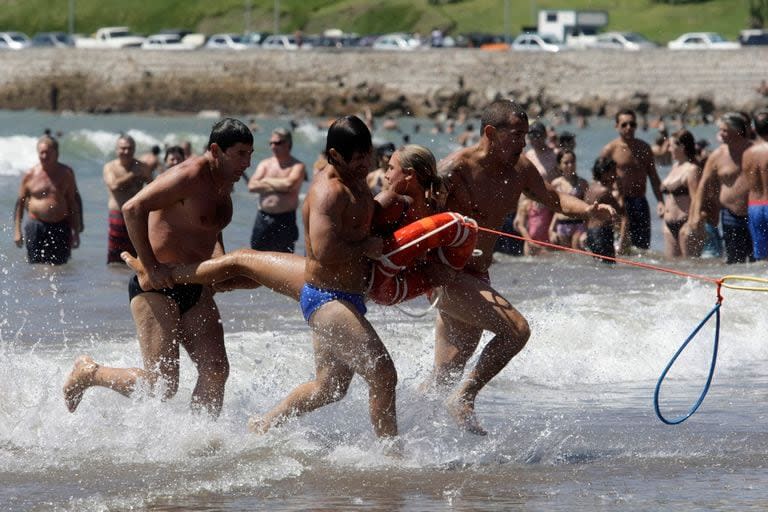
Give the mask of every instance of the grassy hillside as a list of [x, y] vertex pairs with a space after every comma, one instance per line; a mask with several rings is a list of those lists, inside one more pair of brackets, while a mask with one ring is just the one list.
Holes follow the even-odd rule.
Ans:
[[[273, 31], [275, 3], [280, 5], [279, 28], [285, 32], [301, 29], [308, 33], [316, 33], [328, 28], [337, 28], [360, 33], [375, 33], [393, 31], [415, 31], [426, 33], [436, 26], [458, 33], [474, 31], [517, 34], [523, 26], [535, 24], [535, 11], [539, 9], [581, 9], [604, 10], [609, 12], [609, 29], [637, 31], [659, 42], [665, 42], [686, 31], [703, 30], [718, 31], [732, 39], [747, 25], [749, 0], [710, 0], [702, 3], [669, 5], [655, 3], [650, 0], [462, 0], [434, 6], [425, 0], [251, 0], [250, 21], [246, 13], [247, 0], [123, 0], [76, 0], [75, 32], [89, 33], [101, 26], [126, 24], [136, 32], [149, 33], [168, 27], [185, 27], [208, 33], [220, 31], [243, 32], [249, 24], [252, 30]], [[37, 31], [68, 30], [68, 0], [0, 0], [0, 30], [21, 30], [31, 35]]]

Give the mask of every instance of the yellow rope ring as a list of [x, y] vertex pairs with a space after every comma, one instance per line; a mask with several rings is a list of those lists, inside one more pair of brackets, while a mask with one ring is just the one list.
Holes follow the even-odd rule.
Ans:
[[[721, 278], [722, 286], [729, 289], [748, 291], [768, 292], [768, 278], [764, 278], [748, 276], [728, 275]], [[760, 283], [766, 286], [752, 286], [728, 284], [727, 281], [735, 281], [756, 283]]]

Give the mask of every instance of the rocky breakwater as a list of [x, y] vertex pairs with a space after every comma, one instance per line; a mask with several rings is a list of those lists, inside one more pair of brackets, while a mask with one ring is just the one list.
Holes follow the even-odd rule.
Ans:
[[335, 116], [370, 109], [374, 114], [430, 116], [440, 113], [475, 112], [496, 97], [511, 97], [525, 105], [534, 116], [566, 108], [577, 114], [611, 114], [620, 107], [631, 107], [646, 113], [708, 114], [727, 109], [752, 110], [766, 105], [767, 99], [755, 91], [761, 80], [768, 79], [768, 48], [746, 48], [736, 51], [674, 52], [662, 49], [640, 52], [576, 51], [548, 54], [513, 52], [488, 52], [467, 49], [396, 52], [310, 50], [294, 52], [256, 50], [241, 52], [204, 51], [172, 52], [125, 50], [36, 49], [0, 52], [0, 108], [108, 112], [196, 112], [209, 109], [236, 114]]

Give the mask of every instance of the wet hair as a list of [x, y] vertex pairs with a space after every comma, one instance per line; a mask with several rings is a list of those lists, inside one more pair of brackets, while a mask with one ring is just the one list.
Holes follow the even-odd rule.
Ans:
[[40, 137], [37, 142], [37, 147], [41, 144], [46, 144], [52, 147], [58, 154], [59, 148], [57, 139], [50, 135], [47, 134]]
[[239, 120], [231, 118], [224, 118], [213, 125], [206, 148], [209, 150], [212, 144], [216, 143], [223, 152], [236, 144], [241, 143], [248, 145], [253, 145], [253, 136], [249, 128]]
[[566, 154], [574, 155], [573, 156], [575, 161], [576, 157], [576, 156], [574, 151], [570, 149], [564, 149], [558, 153], [556, 157], [557, 163], [559, 167], [559, 165]]
[[604, 175], [616, 169], [616, 162], [612, 159], [608, 157], [598, 158], [594, 163], [592, 170], [593, 179], [596, 181], [602, 181]]
[[768, 137], [768, 110], [760, 110], [754, 114], [753, 120], [755, 132], [760, 136], [764, 138]]
[[331, 155], [329, 150], [333, 149], [341, 155], [347, 161], [357, 152], [363, 153], [372, 151], [373, 146], [370, 131], [365, 123], [359, 117], [350, 115], [336, 119], [329, 128], [327, 135], [325, 153], [326, 158], [331, 165], [338, 165]]
[[565, 142], [575, 142], [575, 135], [572, 133], [567, 131], [563, 131], [558, 137], [558, 142], [559, 144], [563, 144]]
[[272, 135], [278, 136], [282, 140], [287, 142], [289, 148], [292, 148], [292, 132], [284, 128], [277, 128], [272, 131]]
[[438, 200], [437, 196], [441, 194], [443, 184], [441, 179], [437, 173], [437, 165], [436, 160], [432, 152], [427, 148], [423, 146], [415, 144], [409, 144], [401, 147], [397, 150], [399, 159], [400, 166], [404, 169], [413, 169], [415, 173], [417, 181], [427, 192], [426, 197], [431, 206], [435, 206]]
[[697, 156], [696, 142], [693, 135], [687, 129], [681, 129], [672, 134], [671, 138], [675, 139], [679, 145], [683, 147], [686, 158], [689, 162], [696, 162]]
[[619, 111], [618, 111], [615, 116], [615, 123], [618, 124], [620, 116], [625, 115], [629, 115], [633, 117], [636, 121], [637, 117], [635, 111], [631, 109], [623, 109]]
[[741, 137], [747, 137], [749, 133], [749, 122], [744, 116], [744, 115], [738, 112], [727, 112], [721, 116], [720, 121], [738, 133]]
[[186, 156], [182, 147], [177, 145], [167, 147], [163, 161], [166, 162], [171, 155], [176, 155], [179, 159], [181, 161], [185, 160]]
[[151, 153], [154, 155], [159, 155], [161, 151], [160, 147], [157, 145], [153, 145], [151, 148]]
[[481, 134], [488, 125], [492, 126], [496, 128], [500, 128], [509, 125], [509, 117], [513, 115], [528, 125], [528, 117], [524, 109], [518, 104], [511, 100], [505, 99], [494, 101], [483, 110], [481, 117]]

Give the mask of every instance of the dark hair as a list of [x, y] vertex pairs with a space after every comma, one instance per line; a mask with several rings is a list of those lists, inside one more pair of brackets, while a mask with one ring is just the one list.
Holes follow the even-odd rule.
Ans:
[[597, 181], [601, 181], [604, 175], [616, 169], [616, 162], [609, 157], [602, 157], [597, 159], [594, 163], [592, 171], [593, 179]]
[[741, 137], [747, 137], [749, 132], [749, 122], [741, 112], [727, 112], [721, 116], [720, 120], [725, 124], [737, 132]]
[[186, 157], [184, 151], [182, 147], [177, 145], [167, 147], [163, 161], [166, 162], [169, 156], [175, 154], [182, 162]]
[[151, 148], [151, 153], [154, 155], [159, 155], [161, 151], [160, 147], [157, 145], [153, 145]]
[[574, 156], [574, 161], [576, 157], [576, 156], [574, 151], [569, 149], [564, 149], [558, 153], [556, 157], [557, 163], [559, 165], [566, 154], [570, 154]]
[[760, 110], [754, 114], [753, 120], [755, 132], [760, 136], [764, 138], [768, 135], [768, 110]]
[[693, 135], [687, 129], [681, 129], [672, 134], [672, 137], [683, 147], [686, 157], [689, 162], [696, 162], [697, 154], [696, 143]]
[[249, 128], [239, 120], [231, 118], [224, 118], [213, 125], [206, 148], [210, 149], [211, 145], [215, 143], [220, 147], [223, 152], [238, 143], [253, 145], [253, 137]]
[[333, 149], [341, 155], [345, 160], [349, 160], [355, 152], [367, 152], [371, 151], [373, 147], [371, 135], [370, 131], [365, 123], [361, 119], [356, 116], [345, 116], [335, 120], [328, 130], [326, 143], [326, 147], [324, 153], [328, 162], [332, 165], [339, 165], [330, 154], [330, 150]]
[[631, 115], [636, 121], [637, 117], [636, 114], [633, 109], [623, 109], [619, 111], [618, 111], [615, 116], [615, 122], [617, 125], [619, 121], [619, 117], [623, 115]]
[[512, 100], [504, 99], [493, 102], [484, 109], [481, 116], [481, 134], [488, 125], [498, 128], [509, 125], [509, 116], [516, 117], [527, 124], [529, 119], [523, 108]]

